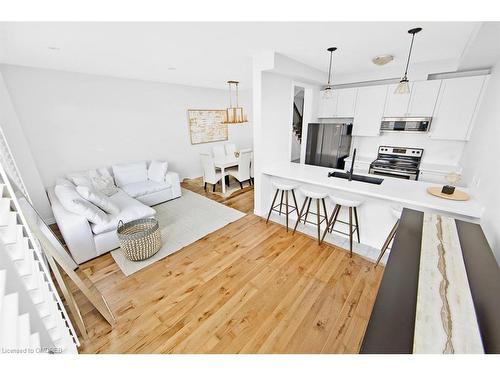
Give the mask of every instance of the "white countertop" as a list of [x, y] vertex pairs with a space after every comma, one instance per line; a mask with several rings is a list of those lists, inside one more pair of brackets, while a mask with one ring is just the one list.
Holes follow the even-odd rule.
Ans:
[[404, 206], [406, 205], [413, 208], [422, 208], [436, 210], [446, 212], [457, 215], [467, 216], [473, 218], [480, 218], [483, 211], [482, 205], [472, 196], [470, 200], [466, 201], [454, 201], [436, 197], [427, 193], [426, 188], [432, 186], [436, 186], [439, 184], [419, 181], [413, 181], [387, 177], [383, 176], [376, 176], [384, 179], [381, 185], [328, 177], [328, 172], [335, 171], [335, 169], [288, 162], [280, 163], [264, 168], [263, 173], [267, 175], [314, 185], [330, 189], [335, 189], [355, 194], [387, 200], [400, 203]]

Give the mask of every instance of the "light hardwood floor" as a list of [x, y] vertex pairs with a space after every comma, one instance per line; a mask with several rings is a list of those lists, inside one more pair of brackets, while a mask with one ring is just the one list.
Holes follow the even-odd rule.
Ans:
[[[128, 277], [124, 276], [108, 254], [83, 264], [78, 271], [86, 274], [106, 297], [117, 319], [117, 325], [112, 330], [85, 299], [81, 294], [76, 295], [91, 337], [80, 346], [81, 353], [357, 353], [359, 349], [383, 272], [383, 267], [373, 268], [373, 264], [356, 255], [351, 259], [346, 251], [325, 244], [318, 247], [316, 240], [299, 233], [293, 236], [281, 226], [273, 223], [266, 225], [264, 219], [248, 213], [245, 217], [203, 238], [180, 251]], [[249, 187], [228, 199], [209, 193], [204, 193], [199, 181], [186, 181], [182, 186], [246, 212], [252, 212], [254, 191]]]

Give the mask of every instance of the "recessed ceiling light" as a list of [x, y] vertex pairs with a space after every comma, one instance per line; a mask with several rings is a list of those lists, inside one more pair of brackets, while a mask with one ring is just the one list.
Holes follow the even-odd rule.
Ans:
[[168, 67], [168, 70], [173, 71], [177, 69], [176, 67]]
[[394, 57], [395, 56], [391, 55], [387, 54], [388, 55], [380, 55], [373, 58], [372, 61], [375, 64], [381, 66], [385, 65], [393, 61]]
[[60, 47], [50, 46], [46, 48], [50, 49], [49, 50], [59, 51], [60, 49]]

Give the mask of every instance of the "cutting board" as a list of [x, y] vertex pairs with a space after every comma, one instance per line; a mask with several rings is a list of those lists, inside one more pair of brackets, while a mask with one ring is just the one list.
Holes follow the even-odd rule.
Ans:
[[441, 186], [436, 186], [434, 187], [429, 187], [427, 188], [427, 192], [432, 195], [445, 199], [460, 201], [465, 201], [470, 199], [470, 198], [469, 194], [456, 188], [453, 194], [445, 194], [441, 192], [442, 188]]

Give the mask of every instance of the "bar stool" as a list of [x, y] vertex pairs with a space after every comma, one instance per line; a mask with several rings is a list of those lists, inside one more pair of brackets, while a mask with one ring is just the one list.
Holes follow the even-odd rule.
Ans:
[[[294, 228], [293, 233], [294, 234], [296, 230], [298, 225], [304, 216], [304, 224], [308, 223], [313, 224], [317, 226], [318, 236], [318, 244], [321, 244], [321, 233], [320, 226], [322, 222], [328, 220], [328, 216], [326, 206], [325, 199], [328, 195], [327, 193], [318, 191], [312, 190], [308, 188], [300, 188], [300, 192], [305, 196], [304, 202], [301, 208], [299, 216]], [[313, 199], [316, 200], [316, 211], [315, 213], [317, 218], [316, 223], [307, 220], [311, 204]], [[324, 212], [324, 215], [321, 215], [320, 210], [320, 200], [322, 204]], [[304, 211], [307, 204], [307, 209], [304, 213]]]
[[[330, 199], [332, 200], [335, 205], [335, 207], [327, 224], [327, 226], [321, 240], [322, 242], [328, 232], [335, 232], [350, 236], [349, 237], [350, 247], [350, 257], [352, 257], [352, 253], [353, 235], [355, 231], [357, 235], [357, 240], [360, 244], [360, 237], [358, 217], [357, 213], [357, 209], [364, 201], [358, 197], [352, 197], [335, 194], [336, 195], [330, 195]], [[349, 221], [347, 222], [340, 220], [338, 220], [338, 216], [342, 207], [348, 208], [349, 216]], [[349, 233], [347, 233], [334, 229], [335, 223], [338, 222], [349, 225]], [[353, 211], [354, 213], [354, 219], [355, 223], [353, 226]]]
[[[292, 184], [288, 184], [275, 181], [272, 181], [272, 184], [276, 191], [267, 217], [266, 224], [268, 223], [270, 216], [273, 211], [278, 212], [281, 216], [283, 206], [285, 206], [286, 224], [286, 229], [288, 233], [289, 214], [295, 211], [298, 215], [298, 207], [296, 197], [294, 191], [297, 187], [296, 185]], [[295, 206], [289, 205], [289, 192], [291, 192]], [[280, 203], [275, 206], [275, 202], [279, 193], [281, 191], [281, 198]], [[282, 202], [285, 196], [285, 203]], [[288, 211], [291, 206], [292, 210]], [[279, 206], [279, 210], [275, 208]]]
[[393, 215], [397, 220], [390, 232], [383, 245], [379, 256], [376, 262], [375, 266], [376, 268], [385, 252], [389, 246], [389, 245], [395, 236], [396, 233], [400, 222], [400, 220], [402, 213], [403, 207], [399, 206], [397, 207], [392, 207], [392, 213]]

